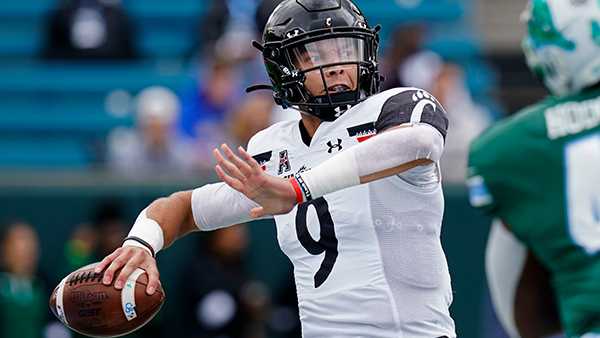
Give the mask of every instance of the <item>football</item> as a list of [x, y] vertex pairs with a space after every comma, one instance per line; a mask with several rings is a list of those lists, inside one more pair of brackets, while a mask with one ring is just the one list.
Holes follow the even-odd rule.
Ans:
[[115, 289], [113, 285], [107, 286], [101, 283], [103, 273], [94, 273], [95, 263], [76, 270], [63, 279], [52, 293], [49, 303], [52, 312], [62, 323], [78, 333], [93, 337], [116, 337], [128, 334], [140, 328], [146, 324], [157, 314], [165, 300], [165, 294], [161, 287], [151, 296], [146, 293], [147, 275], [144, 270], [138, 269], [130, 276], [122, 290]]

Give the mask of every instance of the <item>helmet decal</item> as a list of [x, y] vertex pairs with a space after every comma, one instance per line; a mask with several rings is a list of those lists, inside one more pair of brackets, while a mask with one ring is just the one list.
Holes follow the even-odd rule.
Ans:
[[600, 45], [600, 22], [597, 20], [592, 20], [591, 24], [592, 26], [591, 31], [592, 29], [592, 39], [599, 47]]
[[527, 27], [527, 33], [523, 40], [522, 46], [527, 60], [527, 64], [534, 74], [541, 79], [552, 94], [559, 96], [575, 94], [587, 88], [600, 83], [600, 0], [529, 0], [529, 4], [524, 13], [523, 18]]
[[548, 4], [545, 0], [534, 0], [532, 6], [532, 14], [527, 23], [528, 27], [529, 35], [533, 43], [533, 48], [538, 48], [547, 45], [555, 45], [566, 50], [575, 50], [575, 43], [567, 39], [556, 27]]

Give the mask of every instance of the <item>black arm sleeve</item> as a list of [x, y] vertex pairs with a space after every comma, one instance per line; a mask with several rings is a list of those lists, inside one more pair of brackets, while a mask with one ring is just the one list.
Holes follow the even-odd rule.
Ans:
[[415, 89], [411, 89], [392, 96], [383, 105], [380, 114], [376, 123], [376, 130], [380, 132], [395, 126], [407, 123], [426, 123], [437, 129], [445, 139], [447, 133], [448, 125], [448, 121], [446, 111], [438, 101], [430, 94], [422, 90]]

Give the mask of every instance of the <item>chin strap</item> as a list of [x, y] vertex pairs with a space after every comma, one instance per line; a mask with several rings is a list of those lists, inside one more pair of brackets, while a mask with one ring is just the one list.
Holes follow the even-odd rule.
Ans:
[[[325, 121], [332, 121], [344, 114], [347, 110], [351, 108], [352, 104], [344, 104], [336, 105], [336, 101], [342, 103], [351, 101], [358, 96], [364, 97], [355, 91], [349, 91], [314, 97], [315, 103], [320, 104], [333, 103], [333, 106], [329, 107], [312, 107], [314, 115]], [[252, 85], [246, 88], [246, 93], [249, 93], [261, 90], [265, 90], [276, 91], [272, 85], [262, 84], [255, 84], [257, 85]], [[284, 109], [290, 107], [290, 103], [280, 98], [276, 92], [274, 98], [277, 104], [281, 104]], [[310, 108], [311, 103], [291, 103], [292, 106], [296, 105], [300, 106], [305, 105]]]
[[263, 45], [259, 42], [255, 40], [252, 40], [252, 46], [254, 47], [261, 52], [264, 52], [265, 49]]
[[255, 84], [257, 85], [252, 85], [246, 88], [246, 93], [250, 93], [255, 91], [264, 90], [269, 90], [273, 91], [274, 90], [273, 86], [264, 84]]

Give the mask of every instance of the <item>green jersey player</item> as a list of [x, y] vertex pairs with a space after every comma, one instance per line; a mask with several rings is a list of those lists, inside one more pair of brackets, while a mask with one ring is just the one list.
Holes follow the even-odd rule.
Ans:
[[470, 203], [485, 210], [497, 219], [492, 227], [486, 255], [486, 267], [492, 299], [499, 318], [511, 337], [541, 337], [562, 331], [569, 337], [600, 337], [600, 85], [600, 0], [531, 0], [523, 16], [528, 29], [523, 45], [529, 66], [544, 82], [553, 95], [491, 128], [471, 145], [469, 163]]

